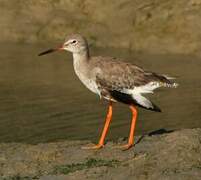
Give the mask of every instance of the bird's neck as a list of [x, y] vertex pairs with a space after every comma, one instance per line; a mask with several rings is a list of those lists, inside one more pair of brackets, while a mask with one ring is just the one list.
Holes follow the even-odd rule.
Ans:
[[78, 53], [73, 53], [73, 61], [74, 69], [77, 75], [80, 76], [80, 74], [85, 73], [89, 66], [89, 61], [90, 57], [89, 56], [89, 52], [87, 51], [82, 51]]
[[79, 62], [87, 63], [89, 60], [90, 56], [89, 55], [89, 51], [88, 50], [84, 50], [79, 52], [73, 53], [73, 58], [74, 62], [75, 62], [79, 63], [77, 62], [81, 63]]

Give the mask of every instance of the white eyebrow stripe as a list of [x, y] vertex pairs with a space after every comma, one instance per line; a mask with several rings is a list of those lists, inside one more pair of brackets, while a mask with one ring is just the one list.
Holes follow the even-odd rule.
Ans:
[[73, 43], [73, 41], [77, 41], [74, 39], [70, 39], [72, 40], [69, 40], [65, 43], [63, 44], [66, 45]]

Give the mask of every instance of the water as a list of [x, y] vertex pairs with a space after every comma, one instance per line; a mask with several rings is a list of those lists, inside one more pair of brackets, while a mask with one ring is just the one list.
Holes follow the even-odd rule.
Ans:
[[[103, 126], [107, 103], [99, 100], [99, 97], [87, 90], [80, 82], [74, 73], [72, 65], [72, 59], [70, 54], [64, 52], [50, 54], [39, 58], [37, 54], [50, 46], [49, 44], [43, 45], [0, 44], [0, 67], [1, 71], [0, 82], [0, 142], [22, 142], [33, 143], [46, 142], [64, 139], [84, 139], [97, 140]], [[169, 129], [175, 129], [201, 127], [201, 73], [200, 69], [201, 65], [201, 59], [191, 56], [152, 55], [146, 55], [131, 53], [125, 50], [103, 49], [93, 49], [93, 53], [97, 55], [107, 55], [125, 58], [129, 61], [140, 65], [149, 70], [178, 77], [177, 81], [181, 85], [176, 89], [167, 89], [157, 90], [155, 94], [150, 96], [153, 101], [162, 108], [163, 113], [156, 113], [140, 109], [137, 124], [136, 134], [141, 134], [162, 128]], [[115, 104], [113, 121], [108, 135], [108, 139], [114, 139], [120, 137], [124, 137], [128, 135], [130, 120], [130, 112], [126, 105]]]

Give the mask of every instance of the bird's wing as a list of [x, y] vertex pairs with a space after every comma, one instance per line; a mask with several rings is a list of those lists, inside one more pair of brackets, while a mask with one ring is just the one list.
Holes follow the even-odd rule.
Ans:
[[154, 82], [160, 82], [165, 81], [164, 77], [161, 76], [156, 74], [144, 71], [143, 69], [135, 65], [123, 62], [121, 62], [113, 60], [108, 60], [110, 61], [100, 61], [98, 66], [99, 70], [97, 74], [96, 75], [96, 83], [100, 91], [101, 96], [102, 96], [107, 99], [114, 99], [128, 104], [133, 103], [145, 108], [159, 111], [159, 108], [153, 104], [153, 103], [143, 96], [141, 95], [144, 93], [151, 93], [153, 89], [159, 87], [159, 83], [151, 84], [149, 83]]
[[170, 86], [175, 86], [176, 83], [175, 83], [165, 76], [161, 75], [148, 71], [146, 71], [140, 67], [133, 64], [120, 61], [114, 58], [105, 58], [103, 59], [99, 58], [99, 60], [95, 61], [97, 65], [96, 66], [99, 70], [96, 74], [96, 81], [107, 89], [120, 91], [131, 90], [136, 89], [136, 91], [140, 91], [142, 87], [144, 88], [144, 92], [140, 92], [143, 93], [148, 93], [158, 87], [163, 86], [172, 87]]
[[109, 59], [109, 60], [104, 59], [104, 60], [98, 62], [98, 67], [100, 70], [96, 75], [97, 81], [103, 85], [104, 86], [112, 90], [118, 90], [120, 91], [124, 89], [131, 89], [137, 86], [140, 86], [146, 84], [148, 79], [146, 78], [145, 77], [145, 71], [141, 68], [135, 65], [128, 63], [118, 61], [113, 59]]

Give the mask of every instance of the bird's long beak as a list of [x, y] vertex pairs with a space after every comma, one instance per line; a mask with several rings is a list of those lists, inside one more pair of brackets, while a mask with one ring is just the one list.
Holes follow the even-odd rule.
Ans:
[[40, 53], [40, 54], [37, 55], [40, 56], [50, 53], [63, 50], [63, 45], [59, 46], [61, 47], [49, 49]]

